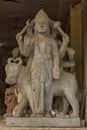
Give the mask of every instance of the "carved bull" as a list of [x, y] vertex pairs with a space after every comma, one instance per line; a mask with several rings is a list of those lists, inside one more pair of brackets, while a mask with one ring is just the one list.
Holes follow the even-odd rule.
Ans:
[[23, 96], [23, 97], [19, 104], [17, 105], [13, 111], [13, 116], [18, 117], [22, 116], [23, 112], [23, 111], [27, 106], [29, 103], [31, 106], [32, 111], [34, 114], [34, 110], [32, 98], [32, 94], [31, 85], [29, 81], [27, 80], [29, 79], [26, 74], [27, 73], [25, 69], [26, 69], [22, 64], [22, 60], [19, 58], [16, 59], [10, 58], [8, 59], [8, 63], [5, 68], [6, 72], [6, 83], [7, 83], [12, 85], [16, 83], [19, 88], [20, 91]]
[[[7, 64], [5, 69], [6, 73], [6, 83], [10, 84], [14, 84], [16, 83], [18, 85], [21, 92], [23, 96], [23, 99], [22, 100], [14, 110], [13, 112], [13, 116], [19, 117], [22, 116], [24, 108], [25, 108], [28, 103], [30, 103], [31, 108], [33, 113], [34, 113], [33, 99], [32, 96], [32, 86], [29, 81], [26, 72], [27, 74], [26, 67], [23, 66], [22, 61], [20, 58], [18, 58], [14, 60], [13, 58], [9, 58], [8, 60], [8, 64]], [[73, 112], [72, 116], [79, 116], [79, 106], [78, 101], [76, 97], [77, 91], [77, 82], [75, 76], [71, 74], [64, 71], [61, 71], [61, 75], [59, 80], [53, 80], [52, 84], [53, 96], [60, 96], [65, 96], [72, 108]], [[52, 101], [53, 99], [53, 98], [52, 96]]]

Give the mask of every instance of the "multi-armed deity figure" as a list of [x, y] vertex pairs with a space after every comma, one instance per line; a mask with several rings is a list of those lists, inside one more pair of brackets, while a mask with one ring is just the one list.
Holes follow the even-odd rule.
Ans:
[[[18, 41], [19, 48], [22, 55], [28, 57], [26, 56], [30, 57], [32, 53], [33, 54], [32, 58], [31, 69], [31, 78], [32, 86], [33, 92], [32, 90], [34, 104], [35, 110], [35, 114], [44, 114], [44, 111], [49, 112], [52, 110], [52, 101], [51, 97], [52, 91], [53, 91], [51, 86], [53, 78], [54, 79], [59, 79], [60, 73], [60, 69], [59, 64], [60, 66], [60, 61], [58, 49], [56, 41], [51, 37], [50, 36], [50, 27], [49, 22], [50, 22], [48, 17], [46, 13], [42, 10], [36, 15], [35, 20], [35, 24], [34, 29], [35, 33], [34, 36], [30, 37], [28, 35], [28, 40], [26, 36], [23, 42], [21, 33], [19, 33], [16, 37]], [[29, 60], [29, 63], [26, 65], [28, 66], [30, 62]]]
[[[27, 20], [26, 25], [22, 30], [22, 31], [17, 34], [16, 37], [21, 55], [28, 57], [28, 61], [26, 67], [25, 66], [23, 70], [21, 66], [22, 62], [21, 61], [17, 67], [17, 60], [9, 60], [6, 70], [7, 77], [6, 82], [11, 83], [11, 85], [13, 80], [14, 82], [13, 83], [17, 83], [20, 87], [25, 98], [23, 103], [20, 103], [16, 110], [18, 110], [19, 115], [16, 112], [16, 116], [22, 116], [22, 110], [19, 110], [24, 108], [22, 105], [30, 104], [32, 111], [32, 116], [42, 117], [43, 116], [51, 116], [52, 107], [53, 101], [53, 97], [56, 96], [62, 96], [64, 95], [68, 101], [66, 101], [66, 104], [70, 104], [72, 106], [73, 112], [72, 116], [78, 116], [79, 114], [79, 107], [78, 102], [76, 97], [77, 87], [77, 83], [74, 75], [71, 74], [64, 71], [63, 70], [61, 61], [64, 56], [66, 52], [69, 40], [69, 37], [63, 31], [60, 26], [60, 22], [51, 20], [46, 13], [42, 10], [40, 10], [36, 15], [34, 19], [31, 21]], [[63, 42], [59, 50], [58, 48], [58, 44], [55, 38], [56, 35], [55, 30], [60, 32], [62, 36], [62, 42]], [[17, 71], [16, 76], [14, 72], [15, 77], [14, 75], [12, 78], [12, 70], [16, 67], [15, 71]], [[15, 80], [11, 79], [14, 77], [17, 79]], [[15, 63], [12, 62], [14, 61]], [[24, 93], [25, 90], [25, 95]]]

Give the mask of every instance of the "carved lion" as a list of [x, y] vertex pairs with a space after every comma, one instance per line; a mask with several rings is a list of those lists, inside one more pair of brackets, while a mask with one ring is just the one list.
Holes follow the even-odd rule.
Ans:
[[9, 87], [11, 88], [6, 88], [5, 95], [5, 101], [4, 101], [7, 107], [6, 114], [5, 113], [4, 117], [11, 116], [12, 116], [12, 112], [15, 107], [16, 106], [18, 102], [17, 103], [17, 98], [15, 94], [15, 87]]

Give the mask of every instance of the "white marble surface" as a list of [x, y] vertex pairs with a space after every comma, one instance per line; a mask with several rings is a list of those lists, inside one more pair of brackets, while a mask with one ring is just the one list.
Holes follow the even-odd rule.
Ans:
[[20, 126], [25, 127], [23, 126], [36, 127], [80, 127], [80, 118], [79, 117], [75, 118], [17, 118], [9, 117], [11, 118], [6, 118], [6, 124], [9, 126]]

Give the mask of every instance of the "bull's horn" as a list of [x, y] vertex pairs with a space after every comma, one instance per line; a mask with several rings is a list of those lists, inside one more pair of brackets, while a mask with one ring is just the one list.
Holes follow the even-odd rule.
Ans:
[[14, 61], [14, 57], [13, 59], [12, 57], [8, 59], [7, 62], [8, 64], [13, 62]]
[[21, 58], [16, 58], [16, 62], [18, 62], [18, 64], [23, 64], [23, 63]]

